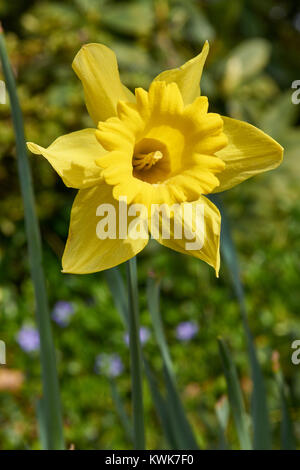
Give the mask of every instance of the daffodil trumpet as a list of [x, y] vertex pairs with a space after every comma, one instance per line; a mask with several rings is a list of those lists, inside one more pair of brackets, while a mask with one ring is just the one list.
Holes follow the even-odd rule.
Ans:
[[[155, 237], [159, 243], [179, 252], [191, 255], [203, 260], [214, 267], [218, 276], [220, 261], [220, 212], [205, 195], [226, 190], [257, 174], [277, 167], [282, 159], [283, 149], [275, 140], [250, 124], [208, 111], [208, 98], [200, 95], [200, 79], [209, 48], [207, 41], [201, 53], [178, 68], [164, 71], [153, 80], [148, 91], [137, 87], [134, 94], [121, 83], [116, 58], [112, 50], [101, 44], [90, 44], [83, 46], [74, 59], [73, 68], [82, 82], [88, 111], [96, 126], [59, 137], [46, 149], [34, 143], [27, 143], [30, 150], [47, 158], [67, 186], [79, 189], [72, 208], [69, 234], [62, 261], [63, 272], [74, 273], [92, 273], [113, 267], [133, 257], [147, 245], [151, 231], [151, 223], [145, 237], [132, 237], [130, 231], [126, 238], [98, 238], [96, 228], [99, 221], [97, 210], [100, 204], [108, 204], [115, 208], [117, 215], [119, 210], [119, 201], [126, 198], [128, 209], [133, 205], [140, 204], [150, 212], [153, 205], [163, 204], [176, 207], [171, 216], [173, 222], [178, 224], [181, 204], [188, 203], [193, 207], [201, 204], [204, 208], [205, 237], [201, 248], [186, 250], [186, 237], [175, 238], [171, 229], [169, 239], [161, 235], [161, 223]], [[190, 225], [190, 233], [195, 231], [195, 222], [192, 217], [184, 222]]]

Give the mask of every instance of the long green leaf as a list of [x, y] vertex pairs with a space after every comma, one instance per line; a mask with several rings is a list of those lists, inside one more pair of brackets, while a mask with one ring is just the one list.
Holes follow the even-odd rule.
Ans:
[[26, 232], [29, 251], [29, 258], [31, 275], [34, 287], [36, 306], [36, 315], [40, 338], [40, 354], [42, 370], [43, 394], [43, 405], [39, 411], [45, 415], [41, 422], [45, 422], [47, 449], [63, 449], [64, 445], [61, 410], [55, 353], [51, 328], [45, 279], [42, 263], [42, 251], [39, 227], [35, 209], [35, 204], [31, 173], [27, 153], [22, 114], [17, 94], [15, 81], [7, 54], [3, 32], [0, 23], [0, 55], [5, 79], [11, 103], [12, 116], [16, 139], [18, 169], [24, 208]]
[[159, 284], [153, 279], [149, 277], [147, 288], [148, 307], [151, 315], [156, 339], [163, 359], [165, 384], [167, 393], [167, 405], [170, 411], [170, 417], [180, 433], [180, 448], [187, 449], [197, 449], [198, 447], [193, 431], [187, 418], [177, 389], [174, 371], [163, 329], [159, 306]]
[[39, 437], [40, 442], [43, 449], [47, 449], [48, 444], [47, 441], [48, 441], [47, 436], [47, 428], [46, 417], [47, 415], [44, 409], [44, 403], [43, 398], [40, 398], [37, 402], [36, 407], [37, 419], [38, 423]]
[[230, 226], [228, 218], [222, 202], [221, 195], [214, 195], [209, 198], [218, 206], [222, 218], [221, 241], [221, 251], [228, 267], [235, 293], [239, 303], [242, 320], [247, 342], [247, 346], [251, 369], [251, 376], [253, 384], [253, 391], [251, 401], [251, 409], [254, 431], [254, 449], [271, 449], [271, 433], [265, 386], [262, 371], [257, 356], [253, 338], [248, 322], [246, 308], [244, 291], [240, 276], [238, 260], [234, 244], [232, 239]]
[[281, 445], [282, 449], [287, 450], [296, 450], [296, 440], [293, 428], [293, 424], [290, 415], [288, 403], [288, 399], [284, 390], [281, 390], [281, 407], [282, 411], [281, 432]]
[[190, 424], [186, 416], [184, 408], [177, 389], [176, 384], [173, 378], [168, 371], [164, 365], [164, 375], [167, 394], [166, 398], [170, 414], [171, 419], [173, 424], [180, 433], [180, 449], [188, 449], [195, 450], [199, 449], [197, 442]]
[[128, 303], [128, 298], [124, 283], [122, 276], [118, 267], [116, 267], [105, 271], [104, 274], [110, 290], [115, 304], [118, 311], [125, 325], [127, 330], [129, 326]]
[[[165, 384], [168, 395], [167, 399], [163, 398], [158, 389], [152, 373], [151, 374], [149, 364], [147, 368], [145, 358], [144, 360], [146, 375], [154, 403], [159, 417], [160, 417], [165, 434], [172, 448], [180, 448], [184, 449], [191, 448], [197, 448], [197, 443], [185, 414], [180, 398], [176, 389], [172, 363], [165, 338], [159, 311], [159, 287], [153, 279], [148, 286], [147, 291], [150, 311], [153, 316], [153, 321], [154, 329], [158, 343], [164, 359], [164, 370]], [[127, 321], [128, 311], [126, 306], [127, 298], [122, 277], [119, 268], [115, 268], [110, 270], [106, 271], [105, 275], [117, 309], [127, 328]], [[171, 427], [173, 431], [166, 431]]]
[[140, 450], [145, 448], [144, 412], [143, 405], [142, 368], [142, 356], [140, 340], [139, 312], [138, 299], [138, 284], [137, 275], [136, 258], [133, 258], [126, 262], [127, 270], [128, 292], [128, 297], [129, 305], [128, 309], [129, 323], [129, 342], [131, 365], [132, 394], [133, 412], [133, 428], [135, 449]]
[[228, 423], [229, 415], [229, 405], [228, 400], [226, 396], [224, 396], [216, 403], [215, 408], [215, 410], [219, 425], [219, 442], [218, 449], [223, 450], [227, 449], [228, 448], [228, 444], [226, 436], [226, 431]]
[[148, 362], [149, 361], [144, 360], [145, 370], [149, 385], [150, 390], [155, 407], [159, 418], [162, 425], [163, 430], [168, 442], [172, 449], [180, 449], [180, 434], [177, 427], [173, 425], [173, 422], [169, 412], [169, 408], [167, 402], [160, 392], [156, 381], [153, 373]]
[[112, 398], [115, 404], [117, 412], [126, 434], [129, 440], [133, 442], [133, 432], [129, 417], [125, 409], [124, 404], [118, 390], [117, 385], [114, 378], [110, 378], [110, 382]]
[[160, 288], [158, 280], [157, 282], [153, 277], [149, 277], [147, 281], [147, 297], [148, 305], [151, 316], [155, 334], [163, 359], [165, 367], [168, 372], [170, 376], [174, 377], [174, 371], [172, 362], [168, 348], [163, 328], [162, 319], [161, 319], [159, 303]]
[[287, 386], [284, 380], [283, 374], [281, 368], [279, 358], [279, 354], [275, 353], [273, 356], [273, 367], [275, 374], [275, 378], [279, 391], [280, 396], [281, 412], [281, 448], [284, 450], [296, 450], [296, 439], [290, 414], [289, 407], [289, 395]]
[[224, 373], [226, 378], [229, 400], [233, 415], [241, 447], [244, 450], [248, 450], [252, 449], [251, 439], [249, 431], [243, 398], [238, 379], [237, 372], [229, 351], [224, 341], [219, 338], [218, 341], [220, 353], [223, 365]]
[[286, 388], [286, 384], [284, 383], [283, 376], [280, 381], [281, 382], [280, 386], [281, 404], [282, 415], [281, 426], [281, 445], [282, 449], [287, 450], [296, 450], [296, 440], [293, 428], [293, 425], [289, 410], [288, 396]]

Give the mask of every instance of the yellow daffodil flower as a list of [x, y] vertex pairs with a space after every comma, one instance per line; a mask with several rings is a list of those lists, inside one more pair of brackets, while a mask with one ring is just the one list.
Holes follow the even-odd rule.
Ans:
[[[132, 93], [121, 83], [115, 53], [102, 44], [90, 44], [83, 46], [74, 59], [73, 68], [82, 82], [88, 111], [97, 127], [78, 131], [58, 138], [47, 149], [33, 143], [28, 143], [28, 147], [34, 154], [42, 154], [59, 174], [67, 186], [79, 189], [72, 209], [69, 234], [62, 262], [64, 272], [77, 273], [88, 273], [100, 271], [117, 265], [129, 259], [141, 251], [148, 243], [149, 235], [137, 238], [128, 230], [128, 236], [101, 239], [96, 235], [98, 219], [97, 210], [99, 204], [110, 204], [118, 215], [121, 200], [125, 198], [128, 209], [128, 225], [135, 212], [130, 213], [130, 208], [138, 204], [150, 209], [152, 205], [167, 204], [179, 208], [185, 203], [190, 203], [193, 209], [199, 202], [204, 208], [205, 238], [201, 249], [187, 250], [185, 236], [177, 238], [172, 231], [169, 238], [163, 237], [161, 233], [156, 237], [160, 243], [174, 250], [200, 258], [215, 268], [217, 275], [219, 269], [220, 215], [218, 209], [204, 195], [226, 190], [257, 174], [277, 167], [282, 159], [283, 149], [276, 141], [250, 124], [208, 112], [208, 99], [200, 94], [200, 81], [209, 46], [205, 43], [202, 52], [179, 68], [165, 71], [154, 79], [148, 91], [138, 88]], [[187, 222], [195, 233], [194, 220], [191, 216]], [[175, 221], [180, 219], [175, 207], [172, 217]], [[117, 216], [117, 230], [120, 222]]]

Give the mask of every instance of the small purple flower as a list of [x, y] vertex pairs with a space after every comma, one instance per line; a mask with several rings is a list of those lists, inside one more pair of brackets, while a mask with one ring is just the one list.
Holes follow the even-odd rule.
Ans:
[[107, 354], [101, 354], [96, 357], [95, 366], [96, 373], [101, 374], [103, 374], [113, 378], [118, 376], [122, 374], [124, 367], [123, 363], [120, 357], [116, 354], [109, 355]]
[[109, 375], [112, 377], [116, 377], [120, 375], [123, 371], [124, 367], [121, 358], [117, 355], [116, 354], [112, 356], [110, 360]]
[[[143, 326], [141, 327], [140, 328], [139, 334], [140, 338], [140, 341], [142, 345], [147, 343], [148, 340], [151, 334], [149, 328]], [[129, 345], [129, 333], [126, 333], [124, 336], [124, 340], [127, 345]]]
[[17, 337], [17, 341], [21, 348], [26, 352], [30, 352], [38, 350], [40, 346], [40, 339], [38, 331], [34, 328], [29, 326], [23, 326], [19, 331]]
[[178, 340], [183, 341], [188, 341], [194, 338], [198, 331], [198, 327], [196, 323], [189, 321], [185, 321], [187, 322], [182, 322], [177, 326], [176, 331], [176, 336]]
[[52, 318], [58, 325], [62, 327], [66, 327], [69, 323], [70, 322], [70, 318], [74, 313], [74, 309], [73, 305], [69, 302], [65, 301], [58, 301], [55, 305], [52, 312]]

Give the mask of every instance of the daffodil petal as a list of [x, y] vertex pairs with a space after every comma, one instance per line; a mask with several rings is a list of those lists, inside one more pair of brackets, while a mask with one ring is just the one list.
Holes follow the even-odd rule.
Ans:
[[222, 116], [224, 127], [223, 131], [228, 139], [228, 145], [221, 150], [217, 151], [216, 155], [224, 161], [226, 165], [224, 171], [218, 174], [220, 184], [213, 192], [220, 192], [229, 189], [249, 178], [258, 174], [275, 168], [281, 163], [283, 155], [283, 148], [273, 139], [262, 131], [250, 124], [245, 122]]
[[159, 226], [155, 221], [155, 217], [152, 215], [152, 223], [149, 227], [152, 237], [156, 239], [161, 244], [180, 253], [191, 255], [204, 261], [214, 268], [218, 277], [220, 262], [220, 237], [221, 217], [219, 211], [215, 205], [205, 197], [201, 196], [196, 202], [179, 204], [171, 206], [171, 226], [169, 240], [166, 236], [169, 230], [168, 224], [163, 225], [161, 220], [167, 220], [159, 214], [160, 220]]
[[206, 41], [200, 54], [188, 61], [180, 67], [175, 69], [167, 70], [159, 74], [154, 80], [157, 81], [164, 81], [168, 83], [175, 82], [178, 86], [182, 96], [184, 104], [187, 105], [193, 102], [200, 94], [200, 82], [204, 65], [209, 51], [209, 43]]
[[101, 169], [96, 165], [95, 160], [104, 155], [106, 152], [97, 140], [95, 134], [95, 129], [85, 129], [79, 131], [64, 135], [56, 139], [48, 148], [44, 148], [32, 142], [28, 142], [27, 146], [32, 153], [43, 155], [50, 163], [55, 170], [63, 180], [66, 186], [79, 189], [93, 186], [101, 180]]
[[106, 119], [116, 115], [116, 105], [119, 100], [130, 101], [135, 101], [134, 95], [121, 83], [119, 73], [117, 61], [115, 54], [111, 49], [101, 44], [92, 43], [83, 46], [75, 57], [72, 66], [83, 85], [86, 103], [89, 114], [97, 125], [99, 121], [105, 121]]
[[[103, 181], [100, 185], [89, 189], [80, 190], [75, 199], [71, 213], [71, 218], [68, 238], [62, 261], [63, 271], [67, 273], [82, 274], [97, 272], [113, 267], [122, 263], [134, 256], [146, 246], [148, 242], [148, 231], [144, 238], [140, 238], [134, 239], [131, 235], [130, 226], [128, 228], [130, 235], [126, 238], [120, 240], [119, 221], [119, 203], [113, 198], [112, 191], [112, 187], [108, 185]], [[114, 217], [114, 210], [116, 215], [116, 239], [109, 238], [101, 239], [97, 236], [97, 230], [98, 224], [103, 218], [96, 214], [97, 208], [104, 204], [109, 205], [110, 214]], [[111, 227], [110, 235], [114, 236], [113, 229], [113, 225]], [[133, 218], [128, 216], [128, 222], [131, 223]], [[124, 210], [128, 210], [125, 204]]]

